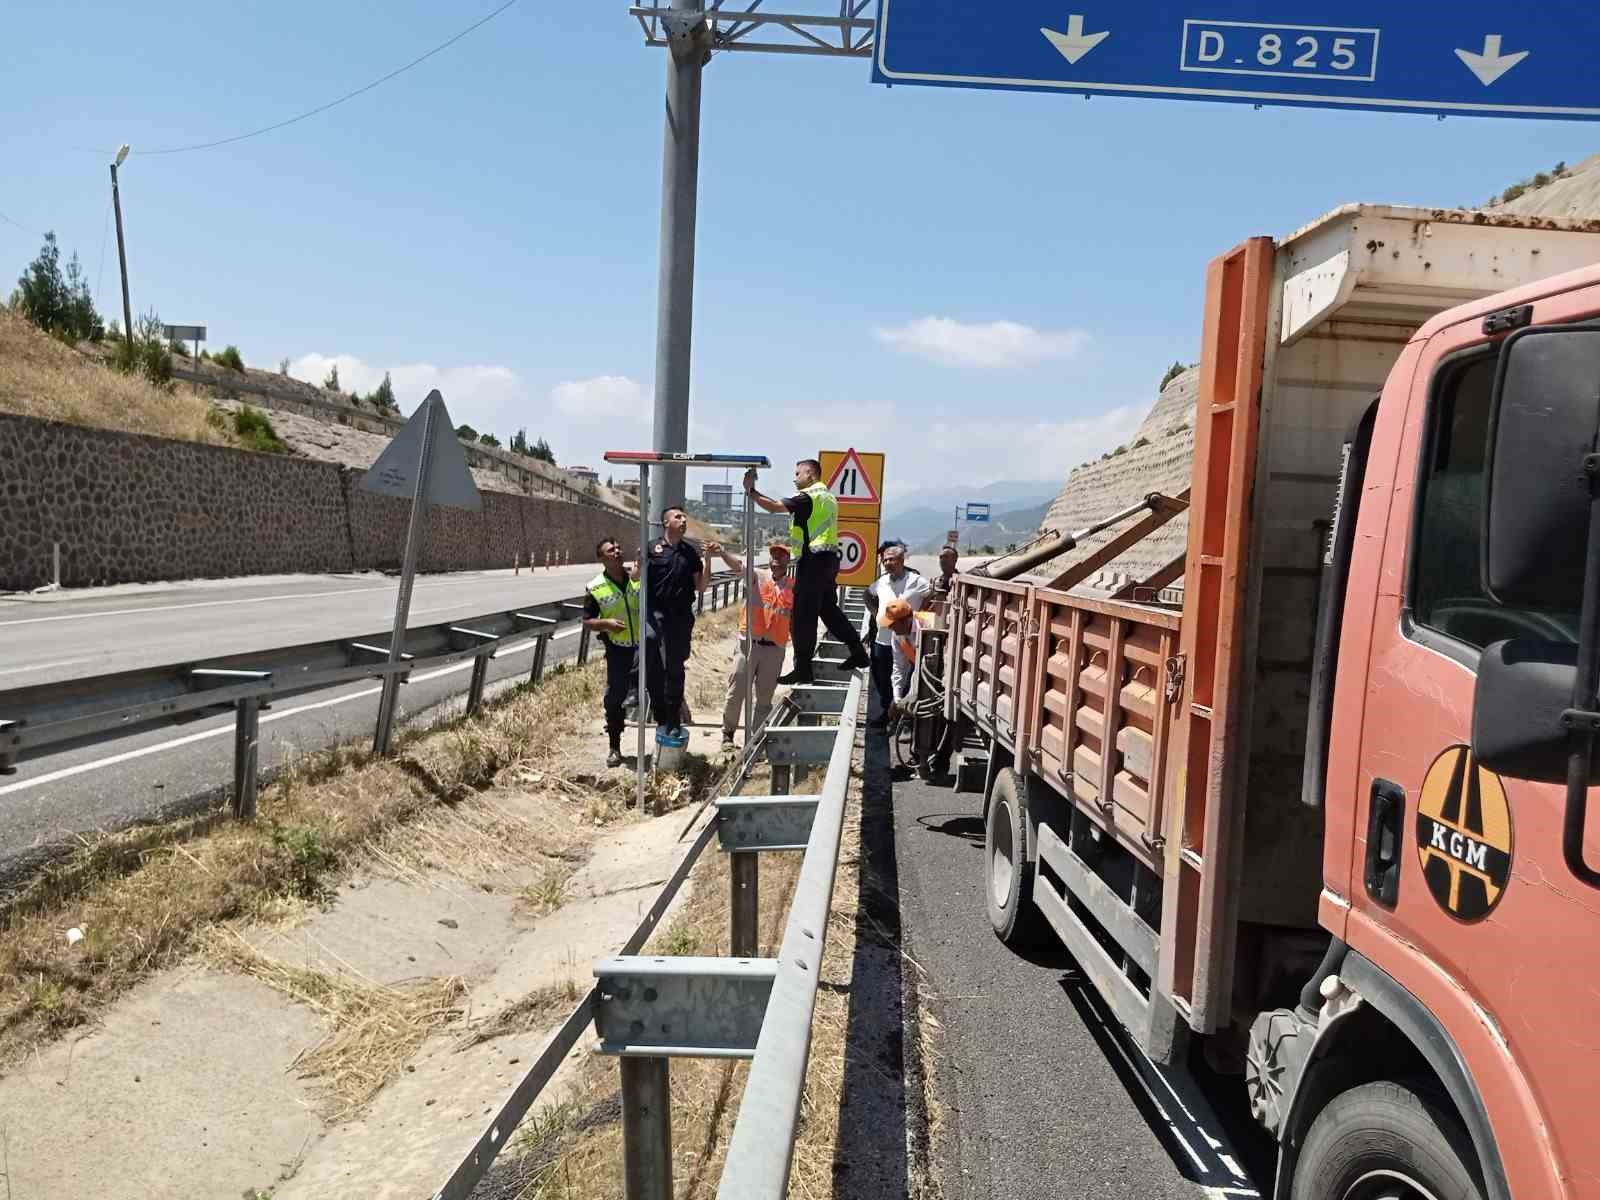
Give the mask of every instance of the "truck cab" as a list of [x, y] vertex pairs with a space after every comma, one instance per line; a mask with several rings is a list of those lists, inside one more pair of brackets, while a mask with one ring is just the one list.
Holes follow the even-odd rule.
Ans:
[[[1281, 1147], [1274, 1195], [1299, 1200], [1600, 1196], [1600, 1117], [1580, 1094], [1596, 1053], [1580, 1004], [1600, 964], [1600, 838], [1586, 827], [1587, 749], [1600, 640], [1600, 596], [1589, 589], [1589, 500], [1600, 398], [1600, 332], [1600, 230], [1586, 224], [1438, 210], [1349, 205], [1280, 241], [1253, 238], [1210, 264], [1189, 493], [1152, 499], [1148, 522], [1186, 520], [1186, 553], [1170, 572], [1110, 595], [1084, 594], [1080, 561], [1012, 580], [962, 576], [953, 597], [945, 715], [971, 725], [989, 753], [984, 793], [988, 918], [1004, 942], [1054, 934], [1152, 1059], [1176, 1062], [1197, 1038], [1212, 1061], [1238, 1069], [1255, 1113]], [[1181, 600], [1159, 603], [1173, 579], [1181, 565]]]

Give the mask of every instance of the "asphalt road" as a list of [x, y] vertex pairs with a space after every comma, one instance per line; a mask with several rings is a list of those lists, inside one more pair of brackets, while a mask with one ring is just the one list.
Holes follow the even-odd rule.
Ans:
[[[396, 580], [379, 575], [344, 575], [127, 587], [35, 597], [0, 597], [0, 691], [28, 684], [377, 631], [392, 621]], [[234, 718], [229, 712], [20, 761], [16, 775], [0, 776], [0, 882], [84, 834], [193, 810], [213, 802], [231, 788]], [[266, 779], [294, 756], [372, 734], [379, 685], [366, 681], [283, 700], [260, 716], [259, 768]], [[596, 568], [590, 564], [517, 575], [504, 571], [421, 577], [414, 586], [413, 618], [432, 623], [578, 595]], [[430, 721], [462, 701], [472, 664], [464, 662], [415, 675], [400, 693], [400, 721]], [[532, 666], [532, 644], [504, 652], [489, 665], [489, 694], [523, 680]], [[577, 626], [554, 636], [547, 655], [547, 667], [576, 657]]]
[[1159, 1070], [1139, 1053], [1059, 945], [1026, 959], [1007, 949], [991, 934], [981, 894], [982, 832], [979, 797], [946, 788], [896, 780], [886, 823], [893, 827], [890, 871], [898, 880], [900, 943], [915, 969], [917, 1004], [937, 1020], [938, 1061], [931, 1068], [946, 1114], [945, 1132], [934, 1147], [946, 1200], [1061, 1200], [1192, 1200], [1195, 1196], [1247, 1200], [1268, 1193], [1271, 1145], [1247, 1120], [1241, 1080]]

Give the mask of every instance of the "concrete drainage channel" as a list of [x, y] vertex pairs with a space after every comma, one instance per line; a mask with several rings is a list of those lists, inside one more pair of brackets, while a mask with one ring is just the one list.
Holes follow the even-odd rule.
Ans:
[[[434, 1200], [467, 1200], [563, 1061], [593, 1022], [601, 1053], [618, 1057], [621, 1077], [625, 1197], [629, 1200], [670, 1200], [673, 1193], [669, 1079], [672, 1058], [744, 1058], [752, 1061], [718, 1191], [721, 1195], [779, 1200], [787, 1190], [811, 1038], [811, 1030], [840, 850], [859, 710], [865, 693], [862, 675], [844, 670], [837, 659], [817, 662], [817, 685], [794, 688], [763, 733], [775, 795], [717, 799], [717, 819], [706, 825], [619, 954], [594, 965], [595, 981]], [[638, 956], [695, 864], [714, 838], [731, 858], [730, 957]], [[755, 958], [761, 854], [803, 849], [804, 856], [777, 958]], [[827, 768], [820, 793], [794, 796], [788, 792], [816, 765]], [[864, 623], [865, 607], [858, 592], [847, 599], [846, 614]]]

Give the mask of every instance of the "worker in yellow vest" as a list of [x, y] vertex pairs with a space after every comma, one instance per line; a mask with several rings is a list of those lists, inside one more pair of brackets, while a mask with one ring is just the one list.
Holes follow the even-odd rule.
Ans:
[[794, 666], [777, 680], [782, 684], [813, 683], [813, 665], [819, 617], [833, 635], [851, 651], [843, 666], [852, 669], [867, 667], [871, 661], [856, 630], [852, 627], [839, 606], [837, 581], [840, 565], [837, 500], [821, 481], [821, 464], [816, 458], [797, 461], [793, 475], [798, 494], [783, 500], [772, 499], [755, 490], [756, 469], [748, 469], [743, 480], [749, 500], [770, 513], [787, 512], [791, 518], [790, 545], [796, 568], [793, 628]]
[[[794, 579], [790, 571], [791, 550], [788, 542], [776, 538], [768, 544], [769, 566], [755, 570], [755, 629], [747, 630], [748, 609], [741, 608], [739, 648], [736, 652], [728, 682], [723, 720], [722, 749], [732, 749], [745, 702], [745, 672], [747, 659], [750, 665], [754, 697], [751, 728], [745, 732], [748, 747], [754, 731], [763, 728], [772, 708], [772, 699], [790, 639], [794, 597]], [[730, 570], [743, 572], [744, 561], [725, 551], [724, 557]]]
[[620, 739], [625, 726], [625, 705], [637, 678], [637, 654], [642, 635], [640, 612], [640, 587], [636, 563], [631, 569], [625, 563], [621, 545], [615, 539], [604, 539], [596, 545], [596, 554], [604, 569], [588, 583], [583, 624], [592, 631], [598, 633], [605, 649], [607, 684], [603, 702], [609, 746], [607, 767], [622, 765]]

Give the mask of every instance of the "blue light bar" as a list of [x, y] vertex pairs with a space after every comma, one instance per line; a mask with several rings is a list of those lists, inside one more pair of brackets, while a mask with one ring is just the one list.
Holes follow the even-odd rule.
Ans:
[[604, 453], [604, 461], [614, 464], [653, 465], [674, 465], [688, 467], [730, 468], [737, 467], [771, 468], [770, 460], [766, 456], [731, 454], [715, 454], [651, 451], [613, 451]]

